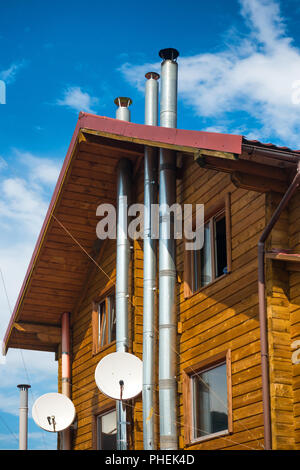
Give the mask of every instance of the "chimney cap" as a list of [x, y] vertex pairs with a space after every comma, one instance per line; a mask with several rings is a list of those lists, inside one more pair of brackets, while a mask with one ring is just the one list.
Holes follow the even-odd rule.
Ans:
[[115, 98], [114, 103], [117, 105], [115, 106], [125, 107], [129, 107], [132, 103], [132, 99], [128, 97], [119, 97]]
[[21, 384], [17, 385], [17, 388], [23, 389], [27, 389], [31, 388], [31, 385], [27, 384]]
[[158, 73], [154, 72], [149, 72], [145, 74], [145, 78], [149, 79], [153, 78], [152, 79], [158, 80], [160, 77], [160, 75]]
[[169, 60], [176, 61], [176, 60], [179, 55], [179, 51], [173, 48], [167, 48], [165, 49], [161, 49], [159, 52], [159, 56], [164, 60]]

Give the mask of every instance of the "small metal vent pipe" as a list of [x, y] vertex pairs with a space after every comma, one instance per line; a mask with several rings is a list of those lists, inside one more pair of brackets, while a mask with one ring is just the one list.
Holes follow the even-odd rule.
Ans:
[[28, 434], [28, 390], [32, 386], [25, 384], [21, 384], [17, 386], [20, 391], [20, 396], [19, 419], [19, 450], [27, 450]]
[[[155, 379], [154, 374], [155, 334], [156, 287], [157, 251], [157, 244], [156, 239], [152, 238], [153, 228], [153, 223], [151, 209], [152, 205], [157, 203], [157, 149], [145, 146], [144, 155], [144, 236], [143, 297], [143, 402], [143, 432], [144, 450], [152, 450], [156, 448], [154, 439], [155, 435], [154, 430], [154, 385]], [[150, 72], [145, 75], [147, 79], [145, 89], [145, 124], [150, 125], [157, 126], [158, 120], [158, 84], [159, 74], [154, 72]]]
[[[61, 345], [61, 355], [62, 371], [61, 375], [62, 381], [62, 393], [71, 399], [71, 367], [70, 344], [70, 312], [63, 312], [61, 319], [61, 330], [62, 334]], [[62, 446], [63, 450], [71, 450], [72, 443], [71, 434], [71, 428], [69, 427], [62, 432]]]
[[[123, 158], [119, 160], [117, 168], [117, 229], [116, 264], [116, 352], [127, 352], [128, 348], [128, 309], [129, 287], [129, 273], [130, 245], [128, 237], [128, 206], [130, 201], [132, 165], [130, 160]], [[117, 450], [127, 450], [127, 433], [126, 408], [123, 402], [119, 400], [116, 407], [117, 415]], [[125, 121], [130, 121], [130, 112], [128, 107], [133, 101], [129, 98], [119, 97], [114, 101], [118, 106], [116, 113], [116, 118]]]
[[[174, 225], [170, 219], [170, 213], [169, 209], [176, 201], [176, 154], [172, 151], [160, 148], [159, 161], [159, 399], [160, 421], [160, 449], [165, 450], [177, 450], [178, 444], [176, 419], [177, 417], [176, 400], [177, 392], [176, 369], [176, 330], [177, 329], [175, 299], [176, 275]], [[160, 123], [161, 127], [177, 127], [177, 86], [178, 66], [176, 60], [179, 54], [176, 49], [163, 49], [158, 53], [163, 60], [161, 67]]]
[[118, 105], [116, 112], [116, 119], [130, 122], [131, 120], [131, 115], [129, 107], [132, 103], [131, 99], [127, 97], [117, 97], [114, 101], [117, 107]]

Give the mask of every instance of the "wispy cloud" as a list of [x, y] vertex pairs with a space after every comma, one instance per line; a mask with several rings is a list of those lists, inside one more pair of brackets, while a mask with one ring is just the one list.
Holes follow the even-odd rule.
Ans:
[[41, 194], [31, 188], [27, 181], [21, 178], [7, 178], [1, 183], [2, 195], [0, 201], [0, 217], [2, 220], [1, 225], [8, 220], [10, 224], [14, 221], [20, 225], [24, 224], [34, 232], [32, 233], [36, 233], [36, 227], [40, 226], [46, 211], [47, 205]]
[[[241, 14], [250, 31], [246, 38], [234, 29], [230, 31], [232, 42], [217, 53], [206, 53], [180, 58], [179, 75], [179, 95], [186, 105], [193, 109], [197, 116], [213, 121], [213, 127], [222, 128], [225, 132], [238, 132], [258, 138], [300, 148], [300, 107], [292, 103], [293, 83], [300, 78], [300, 49], [296, 47], [287, 33], [284, 19], [281, 15], [279, 3], [274, 0], [240, 0]], [[138, 65], [124, 63], [121, 69], [127, 80], [139, 89], [144, 89], [144, 73], [151, 69], [159, 70], [159, 63]], [[241, 113], [248, 118], [246, 123], [241, 122]], [[250, 122], [252, 122], [252, 129], [248, 128]]]
[[13, 156], [14, 162], [18, 162], [19, 172], [9, 176], [4, 175], [0, 180], [0, 187], [1, 191], [0, 202], [0, 226], [7, 231], [15, 230], [15, 223], [19, 226], [23, 225], [26, 231], [33, 235], [37, 235], [45, 216], [49, 201], [49, 195], [58, 177], [60, 164], [57, 160], [38, 157], [29, 152], [13, 149]]
[[[12, 153], [3, 159], [6, 164], [4, 170], [0, 175], [0, 266], [1, 270], [0, 289], [0, 339], [3, 338], [15, 303], [19, 292], [48, 206], [51, 193], [58, 174], [60, 163], [57, 159], [42, 158], [29, 152], [18, 149], [12, 149]], [[33, 401], [41, 394], [56, 390], [57, 364], [53, 353], [10, 349], [4, 361], [0, 360], [0, 367], [1, 389], [0, 395], [1, 431], [6, 433], [5, 420], [9, 426], [17, 419], [19, 404], [19, 393], [16, 387], [18, 383], [30, 383], [31, 387], [29, 395], [29, 417]], [[29, 448], [45, 448], [45, 442], [47, 447], [55, 448], [55, 439], [43, 438], [40, 432], [29, 434]], [[17, 445], [11, 433], [0, 434], [1, 448], [10, 448]], [[8, 167], [11, 173], [4, 171]], [[13, 166], [9, 165], [13, 160]]]
[[82, 111], [92, 113], [96, 113], [97, 105], [98, 107], [99, 102], [98, 98], [91, 96], [88, 92], [84, 91], [79, 87], [69, 87], [63, 91], [63, 99], [58, 99], [56, 103], [61, 106], [65, 106], [77, 112]]
[[14, 82], [16, 80], [16, 76], [18, 72], [28, 64], [28, 60], [23, 60], [21, 61], [12, 63], [7, 69], [0, 71], [0, 79], [4, 81], [6, 84], [10, 84]]
[[8, 165], [5, 159], [0, 155], [0, 171], [5, 169], [9, 166]]
[[[22, 151], [18, 149], [13, 149], [12, 154], [7, 158], [7, 162], [14, 161], [14, 167], [8, 166], [10, 173], [3, 171], [0, 176], [0, 266], [4, 276], [9, 298], [13, 308], [13, 306], [24, 278], [37, 237], [42, 225], [59, 171], [60, 163], [58, 159], [51, 159], [39, 157], [27, 151]], [[4, 335], [11, 313], [3, 290], [4, 286], [0, 285], [0, 339]]]
[[18, 149], [13, 149], [15, 155], [18, 159], [21, 164], [27, 167], [29, 174], [29, 178], [31, 182], [33, 181], [52, 185], [56, 183], [59, 174], [60, 164], [57, 160], [46, 158], [37, 157], [30, 152], [26, 151], [22, 151]]

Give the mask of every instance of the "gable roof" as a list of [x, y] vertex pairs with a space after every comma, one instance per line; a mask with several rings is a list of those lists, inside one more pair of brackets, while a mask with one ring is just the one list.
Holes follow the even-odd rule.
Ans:
[[238, 135], [164, 128], [137, 124], [85, 113], [80, 113], [53, 195], [5, 335], [3, 350], [5, 355], [9, 347], [50, 351], [55, 351], [57, 346], [53, 338], [59, 333], [61, 313], [74, 310], [91, 263], [90, 257], [99, 250], [99, 241], [96, 236], [96, 209], [100, 203], [116, 203], [116, 169], [119, 159], [123, 157], [131, 159], [136, 170], [143, 158], [145, 145], [172, 149], [187, 154], [208, 154], [215, 160], [220, 157], [233, 161], [243, 153], [243, 137]]

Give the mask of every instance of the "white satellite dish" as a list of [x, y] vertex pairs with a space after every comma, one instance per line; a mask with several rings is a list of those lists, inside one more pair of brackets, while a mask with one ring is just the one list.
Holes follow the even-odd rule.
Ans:
[[76, 412], [74, 405], [70, 399], [65, 395], [58, 393], [47, 393], [38, 398], [33, 405], [32, 410], [32, 416], [36, 424], [43, 429], [50, 432], [57, 432], [62, 431], [70, 426], [74, 421]]
[[141, 360], [137, 357], [129, 353], [123, 352], [115, 352], [104, 357], [98, 364], [95, 371], [95, 379], [97, 386], [103, 394], [116, 400], [127, 400], [133, 398], [139, 394], [142, 390], [143, 365]]

